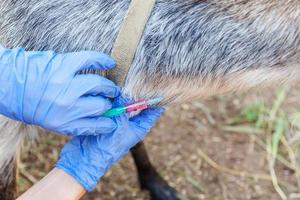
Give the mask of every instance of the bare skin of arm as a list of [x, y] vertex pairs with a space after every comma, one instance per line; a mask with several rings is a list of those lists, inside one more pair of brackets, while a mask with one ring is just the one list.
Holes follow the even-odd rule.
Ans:
[[60, 200], [77, 200], [81, 198], [86, 192], [86, 191], [74, 178], [63, 171], [59, 169], [55, 168], [53, 170], [49, 172], [50, 173], [28, 190], [19, 197], [18, 196], [17, 200], [55, 200], [53, 199]]

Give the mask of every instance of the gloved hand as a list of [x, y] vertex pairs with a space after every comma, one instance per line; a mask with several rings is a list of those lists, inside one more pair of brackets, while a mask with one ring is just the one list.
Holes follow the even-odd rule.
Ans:
[[99, 116], [111, 107], [111, 101], [107, 98], [113, 98], [119, 96], [119, 88], [112, 82], [98, 75], [92, 74], [77, 74], [81, 69], [97, 69], [106, 70], [114, 67], [115, 63], [110, 57], [104, 54], [90, 51], [62, 54], [57, 54], [51, 51], [43, 52], [39, 52], [35, 51], [27, 52], [20, 48], [10, 50], [0, 46], [0, 113], [12, 119], [35, 125], [67, 135], [95, 135], [99, 133], [111, 133], [116, 127], [115, 122], [108, 118], [104, 118]]
[[103, 134], [96, 136], [79, 136], [74, 138], [65, 145], [61, 152], [59, 161], [56, 163], [56, 167], [61, 169], [76, 179], [87, 191], [91, 191], [96, 185], [99, 179], [103, 176], [110, 166], [118, 160], [129, 151], [129, 149], [143, 139], [163, 111], [165, 109], [149, 109], [130, 119], [125, 115], [119, 116], [114, 118], [118, 128], [113, 132], [108, 134]]

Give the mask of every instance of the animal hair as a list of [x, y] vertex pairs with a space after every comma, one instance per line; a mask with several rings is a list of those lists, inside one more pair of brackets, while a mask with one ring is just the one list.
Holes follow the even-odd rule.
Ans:
[[[146, 26], [133, 62], [126, 79], [123, 89], [126, 94], [136, 99], [148, 98], [154, 96], [164, 96], [164, 104], [178, 103], [197, 98], [205, 98], [213, 95], [243, 90], [259, 86], [272, 85], [290, 81], [298, 81], [300, 73], [299, 68], [299, 37], [300, 5], [297, 0], [276, 1], [276, 0], [158, 0]], [[8, 48], [23, 47], [27, 50], [54, 50], [59, 53], [83, 50], [95, 50], [110, 53], [121, 24], [129, 4], [129, 0], [24, 0], [0, 0], [0, 43]], [[18, 145], [21, 135], [18, 128], [13, 122], [7, 129], [2, 128], [0, 140], [0, 161], [11, 159], [11, 154], [5, 155], [7, 143]]]

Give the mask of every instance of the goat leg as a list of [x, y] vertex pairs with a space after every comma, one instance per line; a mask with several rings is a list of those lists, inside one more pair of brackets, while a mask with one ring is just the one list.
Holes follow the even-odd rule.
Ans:
[[144, 144], [145, 143], [141, 142], [131, 149], [131, 153], [133, 157], [138, 173], [139, 182], [141, 187], [141, 189], [150, 191], [151, 199], [154, 200], [179, 200], [181, 199], [177, 193], [175, 189], [168, 185], [168, 184], [159, 174], [151, 163]]

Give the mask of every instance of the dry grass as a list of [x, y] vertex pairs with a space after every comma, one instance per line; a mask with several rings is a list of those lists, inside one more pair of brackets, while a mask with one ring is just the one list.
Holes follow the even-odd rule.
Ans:
[[[283, 87], [278, 90], [274, 100], [271, 102], [266, 103], [265, 101], [261, 100], [249, 105], [243, 109], [240, 115], [236, 119], [236, 124], [240, 124], [242, 120], [245, 125], [239, 132], [243, 133], [245, 128], [249, 128], [255, 131], [252, 132], [254, 138], [257, 143], [266, 150], [268, 164], [270, 176], [274, 189], [281, 199], [285, 200], [296, 194], [291, 191], [299, 190], [299, 174], [300, 170], [299, 155], [296, 153], [299, 152], [299, 144], [293, 144], [294, 138], [299, 138], [300, 134], [299, 126], [294, 126], [297, 119], [294, 117], [299, 115], [297, 111], [292, 112], [283, 109], [283, 104], [287, 97], [288, 87]], [[292, 169], [294, 177], [297, 181], [297, 185], [284, 184], [284, 182], [280, 181], [276, 174], [276, 169], [275, 169], [277, 160], [283, 164], [291, 171]], [[231, 127], [238, 133], [238, 126]], [[284, 187], [287, 192], [283, 191], [282, 187]], [[226, 127], [227, 130], [230, 130], [230, 127]]]

